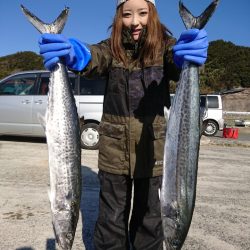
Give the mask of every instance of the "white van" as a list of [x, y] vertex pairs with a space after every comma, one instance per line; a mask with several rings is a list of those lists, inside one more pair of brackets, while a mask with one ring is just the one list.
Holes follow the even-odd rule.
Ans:
[[[201, 95], [200, 97], [200, 101], [202, 109], [205, 110], [203, 118], [203, 134], [207, 136], [214, 136], [219, 130], [223, 130], [224, 124], [223, 114], [222, 101], [221, 95], [211, 94], [207, 94], [209, 95]], [[171, 103], [173, 102], [174, 94], [171, 94]], [[168, 117], [169, 115], [169, 110], [166, 110], [165, 113]]]
[[[0, 135], [10, 135], [25, 136], [44, 137], [45, 135], [44, 131], [38, 119], [39, 115], [44, 115], [47, 107], [47, 96], [50, 72], [46, 71], [28, 71], [26, 72], [20, 72], [9, 76], [0, 81]], [[89, 149], [97, 149], [99, 140], [98, 126], [101, 119], [103, 107], [103, 96], [106, 84], [105, 79], [97, 79], [91, 80], [69, 73], [70, 80], [75, 97], [81, 128], [81, 140], [82, 148]]]

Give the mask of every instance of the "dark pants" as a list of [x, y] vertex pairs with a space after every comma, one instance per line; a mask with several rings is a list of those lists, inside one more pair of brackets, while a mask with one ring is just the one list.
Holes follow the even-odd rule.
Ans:
[[[94, 242], [95, 250], [127, 250], [131, 249], [136, 250], [163, 250], [163, 235], [160, 211], [160, 204], [158, 192], [161, 185], [161, 177], [156, 177], [132, 180], [129, 176], [121, 175], [115, 175], [101, 171], [99, 172], [100, 188], [99, 212], [94, 235]], [[131, 216], [130, 223], [129, 222], [130, 209], [131, 205], [132, 187], [134, 181], [134, 189], [133, 208]], [[130, 243], [132, 247], [130, 249]]]

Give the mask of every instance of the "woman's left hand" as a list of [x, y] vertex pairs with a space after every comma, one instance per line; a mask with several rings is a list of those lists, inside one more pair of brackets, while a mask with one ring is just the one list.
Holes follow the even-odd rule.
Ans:
[[173, 48], [174, 60], [175, 64], [180, 68], [181, 68], [184, 61], [185, 60], [196, 64], [200, 66], [204, 64], [207, 58], [208, 42], [207, 33], [204, 29], [198, 30], [200, 29], [190, 29], [183, 32], [182, 32], [176, 44]]

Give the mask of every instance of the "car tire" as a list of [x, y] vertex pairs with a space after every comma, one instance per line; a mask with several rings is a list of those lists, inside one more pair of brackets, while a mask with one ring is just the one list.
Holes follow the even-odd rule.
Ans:
[[215, 121], [211, 120], [208, 120], [208, 122], [206, 121], [204, 122], [207, 122], [206, 128], [204, 130], [203, 134], [206, 136], [214, 136], [218, 131], [218, 125]]
[[84, 149], [94, 150], [98, 149], [99, 145], [99, 139], [98, 124], [92, 123], [88, 123], [83, 125], [82, 124], [81, 131], [81, 147]]

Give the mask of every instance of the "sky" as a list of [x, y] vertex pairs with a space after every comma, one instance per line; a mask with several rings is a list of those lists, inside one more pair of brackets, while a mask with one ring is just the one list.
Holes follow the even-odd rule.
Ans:
[[[43, 21], [49, 23], [55, 19], [66, 6], [70, 8], [70, 14], [64, 29], [62, 33], [68, 37], [73, 37], [89, 44], [97, 43], [109, 37], [110, 33], [108, 29], [112, 22], [116, 7], [116, 0], [13, 0], [5, 1], [1, 0], [0, 5], [1, 14], [0, 17], [0, 57], [22, 51], [32, 51], [39, 54], [38, 40], [39, 38], [39, 33], [27, 20], [20, 8], [20, 4], [22, 4]], [[219, 6], [205, 28], [208, 34], [209, 41], [221, 39], [225, 41], [229, 41], [237, 45], [250, 47], [250, 0], [220, 0]], [[172, 32], [174, 37], [178, 38], [181, 33], [185, 28], [178, 12], [178, 0], [156, 0], [156, 6], [162, 23], [166, 25]], [[184, 5], [196, 16], [199, 16], [203, 11], [213, 0], [183, 0]]]

